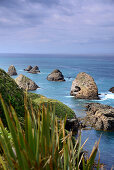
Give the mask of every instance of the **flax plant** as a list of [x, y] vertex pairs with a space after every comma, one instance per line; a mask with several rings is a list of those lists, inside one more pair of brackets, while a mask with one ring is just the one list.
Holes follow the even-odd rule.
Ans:
[[[11, 105], [7, 108], [1, 96], [0, 97], [1, 101], [4, 111], [8, 126], [12, 138], [12, 142], [8, 137], [1, 119], [0, 124], [2, 135], [0, 133], [0, 145], [3, 150], [3, 155], [0, 156], [0, 162], [2, 169], [7, 170], [9, 169], [14, 170], [42, 170], [40, 169], [49, 170], [56, 170], [56, 169], [60, 170], [64, 169], [65, 170], [80, 170], [78, 169], [88, 170], [92, 169], [98, 148], [99, 142], [95, 145], [89, 158], [86, 161], [82, 152], [83, 147], [86, 142], [81, 146], [81, 137], [80, 135], [74, 144], [72, 141], [72, 132], [67, 132], [65, 129], [65, 120], [58, 119], [55, 115], [55, 109], [49, 105], [47, 107], [43, 105], [41, 110], [39, 106], [38, 114], [34, 113], [33, 109], [31, 104], [31, 112], [27, 109], [27, 104], [25, 104], [25, 118], [24, 123], [26, 127], [22, 128], [15, 111]], [[27, 99], [25, 102], [26, 103]]]

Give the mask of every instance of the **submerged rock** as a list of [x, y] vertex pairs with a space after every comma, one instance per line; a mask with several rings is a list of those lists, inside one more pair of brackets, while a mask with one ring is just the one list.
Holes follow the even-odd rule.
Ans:
[[15, 80], [18, 85], [21, 89], [29, 91], [30, 90], [35, 90], [40, 87], [37, 85], [36, 84], [36, 83], [27, 77], [21, 74], [15, 79]]
[[37, 66], [33, 67], [29, 72], [29, 73], [36, 74], [40, 72], [39, 67]]
[[16, 75], [17, 75], [16, 69], [12, 64], [8, 69], [8, 70], [7, 74], [11, 76]]
[[64, 77], [61, 71], [57, 69], [55, 70], [50, 74], [47, 76], [47, 80], [52, 81], [65, 81]]
[[33, 67], [30, 65], [25, 69], [23, 70], [27, 71], [30, 71]]
[[84, 72], [82, 72], [78, 74], [76, 78], [72, 83], [71, 92], [69, 93], [73, 96], [75, 96], [75, 98], [82, 99], [99, 99], [98, 94], [98, 89], [96, 84], [94, 80], [91, 76]]
[[114, 93], [114, 87], [113, 87], [108, 90], [113, 93]]
[[83, 119], [82, 123], [83, 127], [89, 126], [93, 127], [97, 130], [102, 130], [106, 131], [109, 130], [114, 131], [114, 108], [110, 106], [97, 103], [91, 103], [86, 106], [87, 110], [86, 109], [87, 116]]

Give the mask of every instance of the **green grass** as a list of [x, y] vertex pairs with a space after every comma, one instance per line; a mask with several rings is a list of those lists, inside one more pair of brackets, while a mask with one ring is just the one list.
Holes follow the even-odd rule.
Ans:
[[43, 104], [46, 106], [46, 105], [51, 104], [53, 106], [54, 104], [55, 108], [55, 113], [57, 117], [61, 118], [65, 118], [66, 114], [68, 119], [69, 118], [70, 119], [75, 117], [75, 112], [67, 106], [61, 102], [57, 100], [47, 98], [44, 96], [37, 94], [32, 93], [28, 93], [27, 96], [32, 100], [34, 107], [37, 106], [39, 106]]

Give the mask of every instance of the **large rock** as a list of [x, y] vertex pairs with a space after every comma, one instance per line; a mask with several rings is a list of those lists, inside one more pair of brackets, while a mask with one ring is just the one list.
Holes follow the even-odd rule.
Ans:
[[61, 71], [57, 69], [55, 70], [50, 74], [47, 76], [47, 80], [52, 81], [65, 81], [64, 77]]
[[34, 74], [36, 74], [40, 72], [39, 68], [40, 67], [36, 66], [34, 67], [29, 71], [27, 72]]
[[114, 87], [113, 87], [108, 90], [113, 93], [114, 93]]
[[76, 78], [72, 83], [71, 92], [70, 94], [73, 96], [75, 96], [75, 98], [82, 99], [99, 99], [98, 94], [98, 89], [96, 84], [94, 80], [91, 76], [84, 72], [82, 72], [78, 74]]
[[[19, 116], [24, 116], [24, 94], [23, 90], [19, 88], [20, 87], [16, 84], [15, 80], [10, 77], [4, 70], [0, 69], [0, 95], [1, 93], [3, 100], [4, 98], [4, 102], [7, 103], [5, 104], [9, 106], [9, 101], [14, 108], [16, 112]], [[0, 116], [5, 126], [7, 124], [6, 121], [3, 109], [1, 104], [1, 100], [0, 103]]]
[[12, 64], [8, 69], [8, 73], [7, 74], [11, 76], [16, 75], [17, 75], [16, 69]]
[[33, 68], [30, 64], [26, 69], [23, 70], [25, 71], [29, 71]]
[[37, 84], [36, 86], [36, 83], [32, 81], [32, 80], [25, 76], [21, 74], [20, 74], [15, 80], [18, 85], [21, 89], [29, 91], [30, 90], [37, 90], [35, 89], [39, 88]]
[[89, 126], [93, 127], [97, 130], [102, 130], [106, 131], [109, 130], [114, 131], [114, 108], [110, 106], [97, 103], [91, 103], [86, 106], [87, 110], [86, 109], [87, 116], [83, 119], [82, 124], [84, 126]]

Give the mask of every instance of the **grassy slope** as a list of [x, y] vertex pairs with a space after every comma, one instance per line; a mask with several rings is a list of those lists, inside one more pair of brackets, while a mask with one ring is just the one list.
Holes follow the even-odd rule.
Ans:
[[55, 105], [55, 114], [59, 117], [64, 118], [67, 113], [67, 118], [74, 118], [75, 116], [75, 115], [74, 111], [67, 106], [61, 102], [57, 100], [47, 98], [41, 95], [32, 93], [28, 93], [28, 97], [32, 99], [30, 100], [32, 100], [34, 105], [44, 104], [47, 105], [49, 103], [53, 105]]

